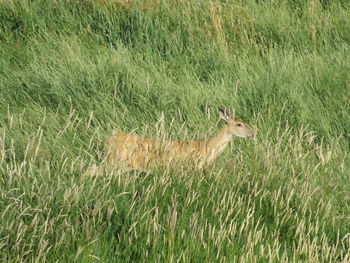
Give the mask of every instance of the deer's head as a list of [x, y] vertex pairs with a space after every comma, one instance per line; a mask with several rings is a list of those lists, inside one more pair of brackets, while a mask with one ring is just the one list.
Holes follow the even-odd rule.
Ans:
[[248, 138], [252, 138], [254, 135], [252, 131], [243, 121], [239, 119], [234, 117], [226, 108], [221, 106], [218, 109], [220, 113], [220, 117], [225, 121], [227, 126], [228, 132], [232, 135], [240, 137]]

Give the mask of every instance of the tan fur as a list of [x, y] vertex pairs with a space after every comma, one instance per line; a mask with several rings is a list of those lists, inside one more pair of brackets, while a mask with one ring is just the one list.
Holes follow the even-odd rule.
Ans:
[[[253, 136], [253, 131], [240, 120], [234, 117], [223, 107], [219, 108], [221, 116], [226, 122], [216, 136], [206, 141], [194, 141], [190, 140], [184, 141], [168, 141], [155, 138], [146, 138], [136, 135], [118, 132], [112, 135], [107, 141], [107, 168], [117, 168], [123, 171], [130, 171], [135, 170], [142, 171], [146, 171], [156, 167], [181, 166], [190, 166], [196, 169], [200, 169], [207, 165], [211, 164], [223, 151], [234, 136], [246, 137], [248, 138]], [[95, 165], [90, 171], [100, 171]]]

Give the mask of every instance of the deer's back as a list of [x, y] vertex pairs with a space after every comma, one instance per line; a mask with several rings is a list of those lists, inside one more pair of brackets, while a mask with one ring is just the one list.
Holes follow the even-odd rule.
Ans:
[[193, 141], [189, 140], [185, 141], [169, 141], [152, 138], [146, 138], [132, 134], [122, 133], [116, 133], [110, 137], [107, 142], [108, 160], [108, 164], [113, 165], [121, 162], [132, 168], [143, 170], [147, 169], [149, 166], [166, 165], [170, 165], [175, 162], [177, 163], [182, 162], [198, 162], [205, 153], [205, 147], [203, 142]]

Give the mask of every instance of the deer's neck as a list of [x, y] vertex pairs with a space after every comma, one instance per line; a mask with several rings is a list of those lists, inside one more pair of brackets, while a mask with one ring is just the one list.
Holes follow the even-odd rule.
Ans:
[[229, 133], [227, 125], [224, 125], [221, 129], [217, 134], [217, 135], [207, 141], [207, 161], [210, 162], [216, 159], [223, 151], [228, 144], [233, 138], [233, 135]]

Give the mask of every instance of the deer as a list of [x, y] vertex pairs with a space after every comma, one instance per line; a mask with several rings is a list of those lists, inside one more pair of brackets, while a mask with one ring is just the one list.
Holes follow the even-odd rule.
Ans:
[[[235, 117], [223, 106], [218, 108], [221, 119], [225, 120], [225, 123], [215, 136], [207, 140], [202, 141], [186, 140], [164, 140], [157, 138], [147, 138], [132, 134], [119, 132], [112, 134], [107, 141], [106, 145], [107, 151], [106, 168], [116, 168], [124, 172], [135, 171], [142, 171], [146, 172], [160, 166], [162, 167], [187, 166], [192, 166], [196, 171], [212, 164], [222, 153], [226, 147], [232, 140], [234, 136], [246, 138], [252, 138], [254, 135], [253, 131], [241, 120]], [[92, 166], [86, 171], [85, 175], [96, 175], [103, 167]]]

